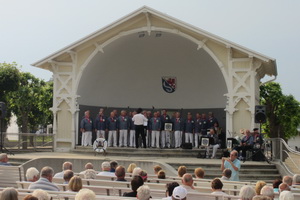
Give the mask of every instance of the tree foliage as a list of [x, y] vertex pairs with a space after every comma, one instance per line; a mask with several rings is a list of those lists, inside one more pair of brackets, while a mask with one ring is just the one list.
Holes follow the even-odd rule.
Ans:
[[0, 101], [5, 101], [5, 95], [10, 92], [18, 89], [20, 81], [20, 73], [16, 63], [9, 64], [7, 63], [0, 63]]
[[31, 74], [27, 72], [21, 72], [21, 79], [19, 88], [15, 91], [9, 93], [8, 98], [9, 105], [13, 112], [17, 117], [17, 123], [21, 129], [22, 133], [27, 133], [31, 131], [36, 130], [38, 125], [45, 125], [51, 121], [51, 113], [49, 109], [52, 105], [52, 83], [46, 83], [42, 80], [35, 77]]
[[[16, 63], [10, 63], [12, 64], [6, 63], [0, 63], [0, 101], [6, 103], [7, 103], [7, 99], [6, 98], [9, 93], [17, 90], [20, 84], [20, 73]], [[7, 125], [11, 116], [11, 110], [9, 106], [7, 108], [7, 114], [5, 119], [4, 120], [4, 127], [2, 127], [4, 130]]]
[[0, 63], [0, 101], [6, 102], [7, 110], [7, 118], [8, 120], [12, 111], [17, 117], [17, 123], [20, 128], [21, 126], [21, 132], [26, 133], [37, 130], [38, 125], [44, 125], [48, 124], [52, 122], [52, 114], [49, 109], [52, 105], [53, 82], [46, 82], [37, 78], [31, 74], [27, 72], [20, 72], [16, 63], [9, 64], [5, 63]]
[[266, 105], [267, 122], [264, 127], [264, 131], [272, 138], [278, 137], [282, 138], [286, 140], [298, 134], [298, 128], [300, 124], [300, 103], [291, 95], [283, 95], [281, 87], [279, 83], [272, 82], [264, 85], [260, 86], [260, 100], [262, 105]]

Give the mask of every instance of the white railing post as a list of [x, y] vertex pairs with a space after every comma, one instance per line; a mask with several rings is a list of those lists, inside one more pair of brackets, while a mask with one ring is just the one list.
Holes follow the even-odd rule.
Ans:
[[280, 157], [280, 161], [282, 162], [283, 161], [282, 156], [282, 141], [280, 140], [279, 139], [280, 145], [279, 144], [280, 149], [279, 147]]

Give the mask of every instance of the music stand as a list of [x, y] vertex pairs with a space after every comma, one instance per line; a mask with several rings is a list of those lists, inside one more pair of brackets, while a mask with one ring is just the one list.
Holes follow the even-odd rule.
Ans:
[[[201, 136], [200, 141], [200, 146], [205, 148], [209, 146], [214, 144], [214, 138], [210, 137], [206, 135], [205, 136]], [[201, 152], [199, 152], [197, 158], [206, 158], [206, 150], [204, 154], [202, 157]]]
[[165, 123], [164, 130], [169, 132], [166, 137], [170, 138], [166, 140], [166, 146], [169, 148], [171, 148], [172, 143], [171, 138], [172, 126], [174, 125], [171, 123]]

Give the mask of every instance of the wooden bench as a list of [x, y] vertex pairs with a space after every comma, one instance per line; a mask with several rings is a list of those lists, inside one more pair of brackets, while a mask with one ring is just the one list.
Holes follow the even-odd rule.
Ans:
[[23, 181], [24, 177], [24, 171], [23, 167], [19, 166], [0, 166], [0, 187], [17, 187], [16, 181]]

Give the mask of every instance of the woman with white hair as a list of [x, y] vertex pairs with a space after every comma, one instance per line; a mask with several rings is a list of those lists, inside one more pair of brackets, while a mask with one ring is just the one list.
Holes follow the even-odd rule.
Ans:
[[44, 191], [46, 190], [37, 189], [35, 190], [34, 190], [32, 194], [33, 196], [38, 198], [38, 200], [50, 200], [50, 196], [49, 196], [48, 192]]
[[282, 191], [279, 196], [279, 200], [294, 200], [294, 196], [293, 196], [292, 192], [288, 191]]
[[96, 195], [95, 194], [92, 190], [84, 188], [85, 189], [81, 189], [77, 194], [76, 193], [75, 200], [94, 200], [96, 199]]
[[239, 196], [240, 198], [240, 200], [252, 200], [252, 198], [256, 195], [255, 191], [252, 187], [248, 185], [244, 185], [240, 190]]
[[132, 176], [132, 177], [137, 176], [139, 176], [142, 170], [140, 167], [136, 167], [133, 169]]
[[149, 200], [151, 197], [150, 192], [150, 190], [149, 186], [145, 185], [141, 186], [137, 189], [137, 199], [140, 200]]
[[39, 172], [35, 167], [31, 167], [27, 169], [26, 174], [26, 180], [30, 182], [34, 182], [38, 180], [39, 178]]
[[2, 191], [0, 200], [18, 200], [18, 193], [16, 189], [12, 188], [6, 188]]

